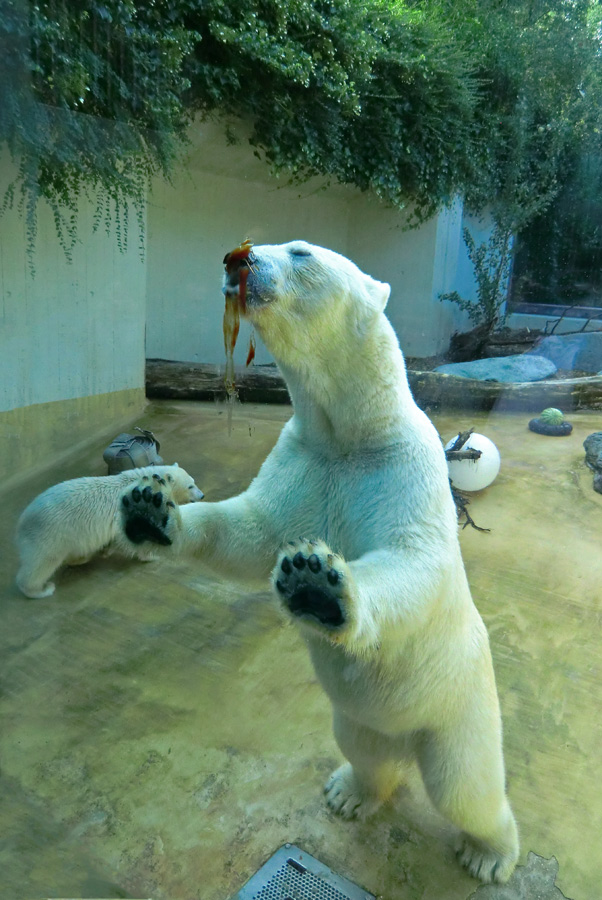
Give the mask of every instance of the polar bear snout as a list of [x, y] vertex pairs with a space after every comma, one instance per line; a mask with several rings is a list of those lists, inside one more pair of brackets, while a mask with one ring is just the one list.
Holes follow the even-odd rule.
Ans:
[[291, 270], [291, 256], [284, 248], [288, 245], [261, 245], [241, 254], [239, 247], [224, 257], [225, 271], [222, 290], [227, 297], [234, 297], [239, 299], [242, 313], [256, 310], [276, 300], [281, 300], [286, 280], [283, 276], [283, 259], [287, 262]]
[[249, 262], [245, 259], [238, 259], [233, 262], [229, 261], [230, 253], [224, 258], [225, 270], [223, 286], [223, 293], [227, 295], [239, 295], [241, 282], [241, 271], [248, 273], [250, 269]]
[[225, 296], [239, 299], [241, 312], [246, 312], [247, 305], [254, 306], [262, 304], [268, 298], [269, 290], [269, 265], [263, 265], [255, 253], [248, 249], [242, 256], [238, 249], [224, 256], [225, 271], [222, 290]]

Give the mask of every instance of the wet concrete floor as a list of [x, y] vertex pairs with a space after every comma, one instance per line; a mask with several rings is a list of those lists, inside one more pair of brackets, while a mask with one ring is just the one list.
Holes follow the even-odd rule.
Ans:
[[[514, 900], [520, 898], [601, 898], [602, 762], [602, 497], [592, 491], [592, 473], [585, 467], [582, 442], [589, 433], [602, 429], [602, 412], [573, 413], [574, 433], [568, 438], [545, 438], [527, 431], [528, 413], [434, 415], [432, 419], [445, 440], [471, 426], [489, 436], [500, 449], [503, 467], [494, 485], [473, 497], [470, 510], [477, 524], [492, 528], [488, 535], [468, 528], [460, 532], [463, 552], [475, 600], [489, 628], [504, 718], [509, 791], [522, 836], [521, 866], [509, 887], [481, 887], [457, 867], [452, 854], [453, 830], [431, 810], [417, 778], [368, 823], [344, 823], [327, 810], [320, 795], [323, 782], [340, 757], [331, 733], [329, 705], [315, 678], [301, 638], [278, 614], [268, 593], [254, 594], [204, 576], [194, 560], [144, 564], [108, 558], [59, 573], [55, 597], [28, 601], [13, 587], [16, 561], [11, 538], [19, 511], [42, 489], [66, 478], [105, 473], [101, 452], [113, 435], [104, 435], [59, 463], [35, 472], [4, 495], [0, 535], [6, 558], [0, 574], [0, 898], [10, 900], [47, 897], [150, 898], [157, 900], [228, 900], [278, 847], [289, 840], [385, 900]], [[210, 403], [155, 401], [137, 422], [158, 434], [164, 459], [185, 466], [212, 501], [237, 493], [250, 482], [290, 413], [289, 407], [243, 406], [236, 410], [230, 436], [223, 408]]]

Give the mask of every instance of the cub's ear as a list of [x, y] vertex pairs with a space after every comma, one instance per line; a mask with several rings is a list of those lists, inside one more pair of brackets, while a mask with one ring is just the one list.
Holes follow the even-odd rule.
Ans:
[[175, 463], [173, 463], [174, 468], [175, 467], [179, 467], [179, 465], [176, 461]]
[[389, 284], [375, 280], [369, 276], [365, 276], [364, 286], [365, 290], [366, 298], [370, 307], [377, 313], [383, 312], [387, 304], [390, 295], [391, 289]]

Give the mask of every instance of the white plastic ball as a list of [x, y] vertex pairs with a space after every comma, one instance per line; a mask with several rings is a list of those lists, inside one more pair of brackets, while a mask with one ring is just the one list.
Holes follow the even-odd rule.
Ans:
[[[489, 486], [496, 478], [500, 470], [501, 460], [498, 449], [490, 439], [480, 433], [473, 433], [460, 450], [472, 449], [481, 451], [481, 457], [477, 460], [453, 460], [447, 462], [449, 475], [454, 487], [463, 491], [479, 491]], [[457, 438], [457, 436], [450, 440], [444, 450], [450, 450]]]

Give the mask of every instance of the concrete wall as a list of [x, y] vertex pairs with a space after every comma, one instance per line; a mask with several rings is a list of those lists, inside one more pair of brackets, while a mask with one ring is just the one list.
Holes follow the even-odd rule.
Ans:
[[[26, 254], [27, 240], [25, 222], [14, 209], [0, 218], [0, 464], [3, 476], [42, 461], [47, 455], [99, 431], [115, 422], [136, 416], [144, 407], [144, 341], [146, 265], [139, 257], [136, 221], [131, 224], [129, 252], [121, 254], [114, 239], [102, 230], [93, 235], [93, 209], [89, 203], [82, 203], [78, 232], [81, 241], [73, 250], [73, 264], [68, 263], [56, 236], [51, 212], [43, 202], [39, 204], [34, 276], [29, 272]], [[0, 158], [0, 198], [16, 171], [7, 156]]]
[[396, 210], [386, 208], [376, 200], [363, 196], [352, 201], [349, 206], [349, 231], [348, 254], [362, 268], [379, 279], [391, 283], [392, 291], [387, 313], [397, 333], [406, 356], [425, 357], [438, 354], [446, 349], [453, 331], [464, 328], [467, 317], [452, 303], [439, 301], [439, 294], [459, 289], [460, 260], [466, 255], [461, 236], [462, 222], [462, 206], [458, 203], [417, 229], [408, 230], [406, 217]]
[[[192, 134], [193, 147], [186, 170], [171, 185], [156, 184], [148, 200], [149, 253], [147, 323], [147, 356], [224, 365], [222, 329], [223, 301], [221, 289], [223, 255], [246, 236], [256, 243], [278, 243], [297, 238], [324, 245], [351, 257], [363, 270], [393, 287], [388, 312], [407, 356], [431, 356], [445, 349], [452, 332], [463, 325], [467, 318], [452, 304], [439, 302], [438, 293], [456, 289], [462, 258], [462, 210], [459, 204], [416, 230], [407, 230], [405, 215], [356, 190], [315, 182], [295, 188], [270, 175], [264, 163], [254, 158], [242, 126], [238, 126], [239, 143], [227, 145], [220, 125], [205, 123], [196, 126]], [[249, 333], [244, 322], [235, 353], [237, 365], [245, 364]], [[266, 350], [258, 346], [257, 363], [271, 360]]]
[[[154, 186], [148, 202], [148, 236], [147, 357], [220, 364], [225, 362], [222, 326], [224, 300], [221, 290], [224, 255], [248, 235], [256, 243], [280, 243], [298, 237], [346, 253], [347, 232], [347, 195], [340, 191], [316, 191], [314, 186], [293, 189], [276, 179], [266, 178], [266, 166], [255, 159], [246, 146], [227, 147], [220, 131], [212, 131], [208, 149], [198, 140], [197, 152], [190, 159], [187, 168], [174, 179], [173, 186], [158, 181]], [[249, 326], [243, 320], [235, 354], [236, 365], [244, 365], [248, 348]], [[256, 363], [270, 362], [271, 357], [258, 341]], [[245, 173], [231, 177], [228, 172]]]
[[[194, 126], [188, 165], [175, 179], [172, 187], [158, 181], [148, 200], [146, 263], [139, 260], [135, 219], [131, 217], [129, 251], [121, 255], [113, 235], [93, 231], [93, 206], [82, 202], [78, 232], [80, 241], [69, 265], [58, 242], [50, 210], [40, 203], [34, 278], [28, 269], [26, 227], [15, 210], [0, 218], [0, 462], [4, 477], [29, 467], [118, 422], [132, 421], [144, 408], [144, 356], [224, 365], [221, 280], [223, 255], [246, 236], [261, 244], [300, 238], [330, 247], [354, 259], [363, 270], [393, 286], [388, 312], [407, 356], [430, 356], [445, 350], [452, 331], [466, 327], [467, 319], [453, 304], [439, 302], [438, 293], [457, 289], [465, 292], [473, 287], [462, 238], [462, 210], [459, 204], [415, 230], [406, 230], [406, 216], [355, 190], [317, 181], [294, 187], [270, 174], [264, 162], [254, 157], [243, 123], [232, 125], [238, 141], [226, 143], [222, 124], [204, 123]], [[16, 171], [6, 156], [0, 158], [0, 198]], [[249, 328], [243, 322], [236, 352], [236, 364], [245, 363]], [[270, 362], [269, 353], [258, 344], [256, 362]]]

